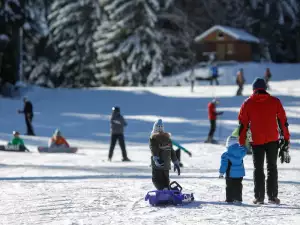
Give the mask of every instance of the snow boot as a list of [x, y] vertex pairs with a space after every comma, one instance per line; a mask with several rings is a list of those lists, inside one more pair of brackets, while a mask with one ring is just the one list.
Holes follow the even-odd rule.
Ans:
[[280, 199], [276, 197], [269, 199], [268, 203], [273, 204], [280, 204]]
[[264, 204], [264, 200], [260, 199], [254, 199], [253, 202], [255, 204]]
[[122, 161], [125, 162], [129, 162], [132, 161], [128, 158], [123, 158]]

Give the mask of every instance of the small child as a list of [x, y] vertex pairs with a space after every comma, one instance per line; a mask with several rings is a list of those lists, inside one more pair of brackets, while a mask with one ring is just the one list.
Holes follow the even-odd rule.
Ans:
[[227, 138], [226, 145], [227, 151], [222, 154], [221, 159], [221, 164], [219, 172], [220, 173], [219, 178], [223, 178], [223, 177], [226, 172], [226, 203], [242, 203], [242, 191], [243, 187], [242, 182], [243, 178], [245, 175], [245, 171], [243, 162], [243, 158], [246, 156], [247, 150], [245, 147], [239, 145], [237, 137], [230, 136]]
[[25, 146], [23, 139], [19, 137], [20, 133], [17, 131], [13, 131], [13, 134], [14, 138], [7, 144], [10, 145], [15, 145], [22, 146], [26, 147]]
[[48, 147], [52, 148], [61, 147], [65, 147], [69, 148], [70, 147], [68, 142], [66, 140], [62, 135], [60, 130], [56, 129], [52, 137], [49, 141]]
[[172, 144], [170, 136], [172, 136], [168, 133], [164, 132], [163, 124], [161, 119], [154, 123], [153, 130], [150, 137], [150, 148], [152, 155], [151, 159], [152, 173], [152, 181], [157, 190], [169, 189], [170, 180], [169, 177], [169, 171], [171, 168], [171, 160], [174, 165], [174, 171], [178, 170], [177, 171], [180, 176], [180, 169], [179, 162], [176, 156], [174, 149], [172, 148]]

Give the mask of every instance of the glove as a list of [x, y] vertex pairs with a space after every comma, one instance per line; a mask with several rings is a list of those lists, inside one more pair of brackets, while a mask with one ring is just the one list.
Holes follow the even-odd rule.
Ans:
[[192, 153], [190, 152], [188, 152], [189, 157], [192, 157]]
[[291, 159], [290, 155], [289, 154], [289, 140], [281, 140], [279, 144], [280, 151], [279, 152], [279, 156], [281, 163], [285, 162], [286, 163], [290, 163]]
[[222, 173], [220, 173], [219, 176], [220, 179], [224, 178], [224, 174]]
[[161, 161], [158, 156], [153, 156], [153, 160], [155, 164], [156, 167], [160, 168], [164, 167], [164, 163], [162, 162]]
[[218, 112], [217, 115], [223, 115], [224, 112]]
[[174, 163], [174, 171], [175, 173], [177, 169], [178, 177], [180, 174], [180, 165], [178, 160], [172, 163]]

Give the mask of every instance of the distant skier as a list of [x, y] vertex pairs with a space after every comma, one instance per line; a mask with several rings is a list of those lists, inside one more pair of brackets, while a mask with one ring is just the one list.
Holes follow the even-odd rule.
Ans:
[[180, 175], [180, 167], [179, 162], [176, 156], [176, 154], [172, 147], [171, 134], [164, 132], [164, 128], [163, 123], [161, 119], [159, 120], [155, 122], [151, 134], [149, 142], [150, 142], [150, 148], [152, 156], [151, 155], [152, 177], [152, 181], [154, 185], [158, 190], [169, 189], [170, 180], [169, 177], [169, 171], [171, 168], [171, 160], [174, 165], [174, 171], [177, 171], [178, 175]]
[[216, 121], [218, 116], [223, 114], [223, 112], [218, 112], [216, 111], [216, 107], [219, 103], [219, 100], [215, 98], [208, 104], [208, 118], [210, 122], [210, 129], [207, 140], [204, 142], [209, 143], [214, 143], [216, 142], [213, 138], [216, 128]]
[[210, 84], [213, 85], [213, 81], [215, 81], [216, 85], [219, 85], [218, 79], [219, 75], [219, 71], [217, 65], [215, 65], [211, 67], [211, 73]]
[[25, 97], [23, 99], [24, 105], [24, 109], [22, 110], [18, 110], [18, 113], [23, 113], [25, 118], [25, 122], [27, 127], [27, 131], [26, 135], [36, 136], [33, 129], [32, 122], [34, 115], [33, 110], [33, 106], [31, 102]]
[[[239, 114], [240, 132], [239, 141], [240, 145], [245, 146], [247, 129], [250, 127], [252, 139], [251, 143], [253, 152], [254, 174], [254, 186], [255, 198], [253, 202], [255, 204], [263, 204], [265, 196], [265, 185], [264, 162], [265, 154], [267, 161], [267, 196], [268, 194], [269, 203], [281, 204], [278, 195], [278, 178], [277, 161], [278, 149], [280, 146], [280, 151], [279, 156], [282, 162], [290, 163], [290, 159], [289, 150], [290, 136], [286, 114], [280, 100], [266, 92], [267, 87], [263, 78], [256, 78], [253, 84], [253, 93], [242, 105]], [[283, 136], [283, 139], [279, 146], [279, 135]], [[281, 132], [278, 131], [278, 125]]]
[[243, 187], [242, 182], [243, 178], [245, 175], [245, 171], [243, 162], [243, 158], [246, 156], [247, 150], [244, 146], [240, 146], [238, 142], [238, 138], [233, 136], [228, 136], [226, 143], [226, 152], [223, 153], [221, 157], [221, 165], [219, 171], [219, 178], [223, 178], [226, 173], [226, 203], [242, 203], [242, 191]]
[[70, 146], [69, 144], [63, 136], [60, 130], [58, 129], [56, 129], [51, 139], [49, 140], [48, 147], [53, 148], [57, 148], [62, 147], [69, 148]]
[[122, 153], [122, 157], [123, 157], [122, 161], [130, 161], [130, 160], [127, 156], [126, 148], [125, 144], [124, 135], [124, 127], [127, 126], [127, 123], [124, 118], [121, 114], [120, 112], [120, 108], [116, 106], [112, 108], [112, 113], [110, 121], [111, 133], [111, 139], [109, 153], [108, 160], [111, 161], [112, 159], [113, 154], [114, 150], [117, 140], [119, 141], [119, 143]]
[[236, 81], [237, 86], [238, 84], [238, 89], [236, 95], [238, 96], [242, 95], [243, 87], [245, 83], [244, 73], [242, 68], [237, 72]]
[[269, 88], [270, 90], [269, 84], [268, 84], [272, 76], [271, 72], [269, 68], [267, 68], [264, 75], [264, 79], [268, 90]]

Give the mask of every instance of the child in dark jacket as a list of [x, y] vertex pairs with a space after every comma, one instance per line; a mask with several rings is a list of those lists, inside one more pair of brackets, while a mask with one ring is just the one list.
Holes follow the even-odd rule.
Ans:
[[245, 147], [238, 145], [238, 137], [228, 136], [226, 144], [227, 151], [222, 154], [221, 159], [221, 164], [219, 172], [220, 173], [219, 178], [223, 178], [224, 174], [226, 174], [226, 202], [231, 203], [235, 202], [240, 204], [242, 201], [242, 188], [243, 190], [242, 181], [245, 175], [245, 171], [243, 162], [243, 158], [246, 156], [247, 150]]

